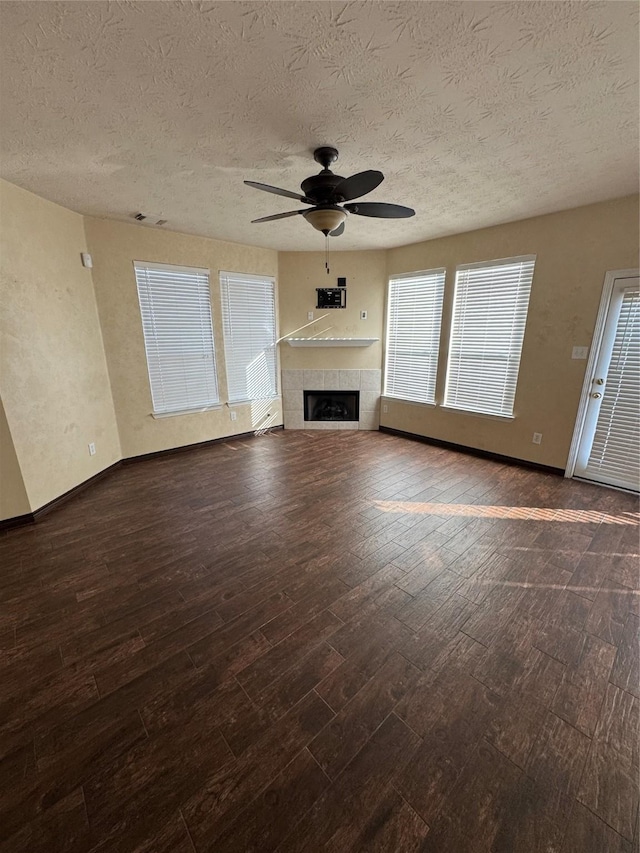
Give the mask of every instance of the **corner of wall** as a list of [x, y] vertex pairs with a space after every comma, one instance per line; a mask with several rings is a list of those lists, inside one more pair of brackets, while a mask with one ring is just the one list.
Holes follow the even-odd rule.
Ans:
[[[122, 458], [91, 271], [82, 267], [80, 254], [87, 251], [84, 217], [8, 182], [0, 181], [2, 200], [2, 264], [1, 279], [3, 312], [2, 396], [6, 426], [3, 430], [3, 515], [10, 518], [28, 511], [34, 512], [101, 472]], [[89, 443], [96, 443], [97, 454], [89, 454]]]
[[31, 513], [32, 509], [28, 497], [10, 429], [2, 400], [0, 398], [0, 520], [13, 518]]
[[[102, 319], [100, 313], [100, 305], [97, 296], [97, 290], [94, 275], [93, 266], [90, 270], [90, 276], [93, 296], [97, 314], [98, 322], [97, 326], [101, 349], [103, 355], [108, 387], [108, 398], [110, 402], [114, 420], [117, 442], [117, 458], [112, 461], [117, 462], [123, 458], [122, 451], [122, 442], [120, 432], [120, 427], [118, 421], [118, 414], [116, 409], [114, 400], [111, 376], [109, 368], [109, 361], [107, 357], [102, 324]], [[88, 251], [90, 252], [90, 242], [87, 230], [87, 223], [92, 218], [82, 215], [82, 224], [85, 242]]]

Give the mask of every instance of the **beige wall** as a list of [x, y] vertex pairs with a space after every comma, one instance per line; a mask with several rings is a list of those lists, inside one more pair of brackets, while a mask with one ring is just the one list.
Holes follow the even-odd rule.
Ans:
[[6, 519], [28, 514], [31, 510], [13, 441], [9, 428], [2, 400], [0, 400], [0, 519]]
[[[395, 249], [388, 250], [388, 275], [446, 266], [447, 277], [436, 400], [443, 401], [446, 364], [446, 350], [456, 265], [528, 254], [537, 254], [513, 420], [505, 421], [384, 399], [389, 412], [381, 414], [381, 425], [556, 467], [565, 468], [587, 361], [571, 359], [573, 346], [590, 346], [606, 271], [638, 267], [638, 197], [630, 197]], [[544, 434], [541, 446], [532, 444], [533, 431]]]
[[[37, 509], [120, 459], [120, 450], [101, 334], [90, 272], [81, 265], [80, 252], [87, 251], [83, 217], [3, 181], [0, 185], [0, 202], [2, 247], [0, 272], [2, 337], [0, 385], [8, 426], [4, 441], [11, 435], [31, 511]], [[24, 506], [19, 479], [12, 478], [16, 494], [3, 495], [3, 506]], [[96, 442], [96, 456], [89, 456], [88, 442]]]
[[[327, 313], [325, 318], [290, 336], [309, 337], [331, 326], [321, 337], [362, 337], [379, 338], [378, 342], [368, 347], [340, 347], [294, 348], [283, 342], [280, 348], [282, 369], [380, 369], [382, 356], [383, 321], [386, 285], [386, 252], [382, 251], [332, 252], [330, 256], [330, 275], [326, 274], [324, 252], [312, 253], [280, 252], [279, 258], [280, 336], [287, 336], [299, 327], [308, 323], [308, 312], [313, 310], [315, 318]], [[316, 310], [316, 287], [337, 287], [337, 277], [347, 277], [347, 309]], [[367, 320], [360, 320], [360, 313], [367, 310]], [[319, 233], [318, 240], [324, 241]]]
[[86, 218], [86, 233], [93, 260], [93, 276], [107, 358], [123, 456], [129, 457], [255, 430], [283, 423], [280, 400], [259, 401], [254, 404], [234, 406], [237, 421], [231, 421], [228, 406], [205, 412], [155, 419], [152, 415], [152, 405], [138, 299], [133, 267], [134, 260], [205, 268], [209, 268], [220, 396], [223, 403], [227, 399], [223, 335], [218, 274], [222, 270], [275, 276], [277, 272], [277, 255], [275, 251], [191, 236], [143, 226], [91, 218]]
[[[638, 197], [627, 198], [391, 250], [364, 252], [332, 252], [330, 276], [324, 271], [324, 253], [282, 253], [122, 223], [84, 218], [5, 182], [0, 182], [1, 223], [2, 350], [0, 354], [0, 389], [4, 406], [0, 413], [0, 519], [34, 511], [121, 458], [255, 430], [283, 422], [280, 400], [235, 407], [237, 421], [231, 421], [228, 406], [211, 412], [153, 419], [139, 308], [132, 263], [138, 260], [209, 268], [221, 399], [227, 399], [218, 274], [219, 269], [279, 276], [280, 336], [287, 336], [306, 323], [309, 310], [317, 316], [315, 287], [335, 285], [337, 276], [347, 277], [347, 309], [327, 311], [328, 317], [295, 334], [306, 337], [331, 326], [326, 336], [383, 338], [387, 275], [444, 266], [448, 269], [441, 351], [445, 357], [456, 264], [536, 253], [537, 259], [513, 422], [387, 400], [382, 425], [558, 467], [564, 467], [573, 430], [586, 362], [571, 359], [572, 346], [590, 345], [605, 271], [638, 265]], [[382, 365], [382, 340], [367, 348], [293, 348], [280, 345], [281, 367], [293, 369], [379, 369]], [[437, 398], [442, 399], [447, 358], [440, 358]], [[93, 272], [81, 267], [79, 253], [90, 250], [94, 258]], [[541, 446], [531, 444], [532, 431], [544, 433]], [[95, 441], [98, 454], [89, 456], [87, 444]]]

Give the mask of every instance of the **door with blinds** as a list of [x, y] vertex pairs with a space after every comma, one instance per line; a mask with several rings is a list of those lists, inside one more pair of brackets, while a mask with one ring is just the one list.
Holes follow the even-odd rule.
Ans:
[[585, 417], [573, 476], [634, 491], [640, 491], [640, 281], [637, 275], [614, 279], [595, 370], [589, 386]]

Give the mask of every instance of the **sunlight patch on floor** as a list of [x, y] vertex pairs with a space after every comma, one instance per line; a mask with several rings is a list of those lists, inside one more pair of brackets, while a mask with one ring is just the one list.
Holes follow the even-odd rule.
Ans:
[[375, 505], [381, 510], [387, 512], [419, 514], [453, 517], [459, 516], [476, 518], [584, 523], [598, 523], [633, 526], [640, 525], [640, 513], [624, 512], [616, 515], [594, 510], [564, 509], [520, 506], [446, 504], [427, 502], [376, 501]]
[[580, 595], [586, 593], [597, 594], [600, 592], [605, 593], [613, 593], [617, 595], [623, 595], [640, 596], [640, 591], [619, 585], [614, 588], [603, 585], [598, 587], [590, 586], [577, 586], [570, 583], [558, 584], [547, 583], [536, 581], [518, 581], [498, 580], [488, 577], [488, 578], [478, 578], [478, 585], [482, 586], [509, 587], [529, 589], [566, 591]]

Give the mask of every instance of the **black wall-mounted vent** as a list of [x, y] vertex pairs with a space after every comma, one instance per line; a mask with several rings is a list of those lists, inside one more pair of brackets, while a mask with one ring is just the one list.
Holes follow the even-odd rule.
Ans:
[[151, 214], [145, 214], [141, 212], [136, 212], [138, 213], [133, 214], [133, 218], [138, 221], [151, 225], [161, 226], [167, 223], [167, 219], [160, 218], [159, 216]]

